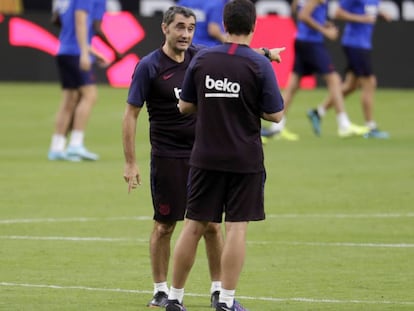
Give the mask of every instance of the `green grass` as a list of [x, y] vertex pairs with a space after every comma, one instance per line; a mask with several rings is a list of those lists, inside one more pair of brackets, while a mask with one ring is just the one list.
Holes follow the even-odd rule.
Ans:
[[[414, 130], [412, 124], [414, 112], [414, 90], [378, 90], [376, 97], [376, 118], [382, 128], [392, 133], [390, 140], [338, 139], [334, 112], [329, 112], [323, 122], [323, 135], [320, 139], [313, 135], [305, 115], [307, 109], [316, 105], [326, 95], [324, 90], [299, 92], [288, 116], [288, 128], [302, 136], [299, 142], [270, 141], [265, 147], [267, 173], [266, 198], [267, 221], [249, 225], [247, 258], [236, 293], [244, 305], [252, 310], [414, 310]], [[100, 154], [102, 159], [95, 163], [81, 163], [49, 162], [46, 157], [53, 128], [54, 117], [60, 98], [60, 90], [57, 84], [0, 83], [0, 310], [143, 310], [152, 293], [148, 251], [148, 240], [152, 224], [152, 211], [148, 179], [149, 161], [148, 125], [146, 111], [140, 116], [137, 133], [137, 153], [144, 184], [129, 196], [123, 177], [123, 155], [121, 141], [121, 121], [127, 94], [127, 89], [113, 89], [103, 85], [99, 87], [99, 102], [95, 108], [87, 130], [86, 143], [90, 149]], [[185, 301], [189, 310], [211, 310], [208, 306], [209, 281], [204, 247], [201, 243], [197, 260], [187, 284]], [[363, 124], [358, 94], [347, 99], [347, 109], [354, 123]], [[178, 226], [174, 239], [182, 227]]]

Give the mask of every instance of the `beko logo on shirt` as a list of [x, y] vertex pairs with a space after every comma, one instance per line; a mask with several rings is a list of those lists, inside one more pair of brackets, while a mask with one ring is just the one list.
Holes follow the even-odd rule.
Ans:
[[226, 78], [222, 80], [218, 79], [219, 80], [215, 80], [208, 75], [207, 75], [205, 79], [205, 87], [209, 90], [221, 91], [221, 93], [207, 93], [206, 92], [205, 97], [231, 97], [238, 98], [241, 87], [239, 83], [230, 81]]

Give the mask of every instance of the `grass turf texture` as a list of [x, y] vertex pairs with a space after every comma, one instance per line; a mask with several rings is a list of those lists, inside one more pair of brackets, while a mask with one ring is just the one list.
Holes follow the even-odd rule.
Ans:
[[[265, 222], [249, 224], [247, 258], [237, 291], [238, 300], [252, 310], [414, 310], [414, 211], [414, 131], [412, 125], [414, 91], [404, 90], [378, 90], [376, 97], [376, 118], [382, 129], [391, 132], [390, 140], [370, 140], [362, 138], [343, 139], [337, 138], [335, 116], [331, 110], [323, 121], [321, 138], [314, 137], [305, 111], [320, 102], [326, 94], [324, 90], [299, 92], [288, 116], [288, 128], [302, 136], [299, 142], [271, 141], [264, 147], [267, 175], [265, 201], [268, 218]], [[137, 129], [137, 154], [144, 184], [128, 196], [123, 176], [123, 156], [121, 140], [121, 123], [127, 91], [99, 85], [99, 101], [93, 112], [86, 135], [86, 146], [102, 156], [98, 162], [69, 163], [47, 161], [47, 153], [53, 128], [54, 117], [60, 98], [60, 90], [57, 84], [0, 83], [0, 120], [0, 310], [145, 310], [152, 293], [152, 283], [149, 264], [148, 239], [152, 226], [152, 212], [149, 185], [149, 151], [147, 113], [142, 110]], [[209, 281], [204, 245], [200, 244], [197, 260], [186, 287], [185, 303], [189, 310], [209, 310]], [[358, 94], [347, 99], [347, 108], [353, 122], [363, 124]], [[174, 236], [174, 241], [180, 229], [179, 225]]]

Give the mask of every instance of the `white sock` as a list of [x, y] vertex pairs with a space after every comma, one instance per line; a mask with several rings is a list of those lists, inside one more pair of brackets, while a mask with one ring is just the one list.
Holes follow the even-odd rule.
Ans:
[[69, 146], [74, 147], [78, 147], [83, 146], [84, 136], [84, 132], [82, 131], [77, 130], [73, 130], [71, 133], [70, 141]]
[[321, 116], [321, 118], [325, 116], [326, 112], [326, 108], [325, 110], [324, 106], [321, 105], [317, 107], [317, 111], [320, 118]]
[[342, 112], [338, 114], [337, 115], [337, 121], [339, 129], [346, 129], [350, 127], [351, 123], [346, 113], [347, 112]]
[[221, 291], [221, 281], [212, 281], [211, 286], [210, 292], [211, 294], [217, 291]]
[[158, 292], [164, 292], [168, 295], [169, 292], [167, 282], [162, 282], [158, 283], [154, 283], [154, 295]]
[[376, 129], [377, 127], [377, 126], [376, 122], [372, 120], [373, 121], [370, 121], [366, 122], [366, 126], [371, 130]]
[[178, 300], [179, 303], [182, 303], [184, 295], [184, 288], [178, 289], [177, 289], [171, 286], [168, 297], [169, 300]]
[[269, 129], [270, 129], [270, 131], [274, 132], [278, 132], [282, 131], [285, 126], [286, 122], [286, 118], [285, 115], [279, 123], [272, 122]]
[[63, 152], [65, 148], [66, 142], [66, 138], [64, 135], [58, 134], [54, 134], [52, 137], [50, 148], [51, 151], [56, 152]]
[[222, 288], [220, 292], [219, 301], [220, 303], [224, 303], [230, 308], [233, 306], [235, 294], [235, 290], [227, 290]]

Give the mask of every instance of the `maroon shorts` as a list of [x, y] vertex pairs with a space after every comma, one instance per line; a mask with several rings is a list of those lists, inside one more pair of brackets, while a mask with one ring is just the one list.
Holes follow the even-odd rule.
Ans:
[[151, 159], [151, 191], [153, 203], [154, 213], [153, 219], [160, 222], [171, 222], [183, 220], [185, 214], [187, 199], [187, 183], [189, 168], [189, 158], [167, 158], [152, 156]]
[[223, 214], [225, 212], [225, 222], [257, 221], [265, 219], [264, 206], [264, 187], [266, 176], [265, 171], [257, 173], [237, 173], [207, 170], [191, 167], [189, 178], [189, 188], [186, 218], [202, 221], [207, 221], [221, 223]]

